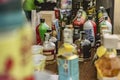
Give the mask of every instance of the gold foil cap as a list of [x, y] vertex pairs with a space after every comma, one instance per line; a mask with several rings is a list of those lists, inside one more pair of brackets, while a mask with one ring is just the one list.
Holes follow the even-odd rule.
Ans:
[[72, 53], [66, 53], [64, 54], [63, 54], [57, 57], [60, 59], [71, 60], [78, 58], [78, 56]]

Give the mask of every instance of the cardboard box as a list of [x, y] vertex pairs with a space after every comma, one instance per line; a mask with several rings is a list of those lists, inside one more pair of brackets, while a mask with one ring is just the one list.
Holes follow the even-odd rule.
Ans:
[[52, 25], [52, 21], [55, 20], [55, 15], [54, 11], [41, 11], [39, 12], [40, 18], [44, 18], [46, 23], [51, 27]]

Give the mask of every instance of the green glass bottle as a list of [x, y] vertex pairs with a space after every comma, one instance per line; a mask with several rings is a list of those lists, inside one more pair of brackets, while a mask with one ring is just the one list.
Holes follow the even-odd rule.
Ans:
[[38, 29], [39, 29], [39, 34], [41, 35], [39, 35], [41, 39], [42, 44], [44, 40], [44, 35], [50, 27], [45, 23], [45, 19], [40, 19], [40, 23], [41, 22]]

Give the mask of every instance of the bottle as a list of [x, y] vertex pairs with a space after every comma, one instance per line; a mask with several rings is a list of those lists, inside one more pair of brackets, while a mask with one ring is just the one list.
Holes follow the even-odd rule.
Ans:
[[60, 17], [60, 12], [59, 8], [55, 7], [54, 9], [55, 13], [55, 18], [59, 20], [60, 20], [61, 16]]
[[73, 35], [73, 41], [77, 40], [78, 38], [79, 40], [79, 32], [82, 31], [83, 31], [83, 25], [85, 21], [82, 17], [82, 12], [78, 12], [77, 16], [73, 21], [74, 32], [73, 33], [74, 37]]
[[39, 33], [41, 41], [41, 45], [42, 44], [45, 38], [44, 39], [44, 35], [50, 27], [45, 23], [45, 19], [40, 19], [40, 23], [41, 22], [38, 29], [39, 29]]
[[95, 42], [96, 28], [96, 24], [93, 20], [92, 22], [92, 16], [90, 15], [89, 14], [88, 19], [85, 23], [83, 27], [86, 34], [86, 39], [87, 39], [91, 42], [92, 48], [94, 46]]
[[41, 43], [40, 33], [39, 32], [39, 28], [40, 24], [36, 26], [36, 43], [39, 44]]
[[64, 43], [68, 43], [73, 44], [73, 31], [74, 30], [70, 29], [70, 25], [66, 25], [66, 26], [63, 32], [63, 36], [64, 40], [63, 41]]
[[64, 28], [67, 24], [67, 19], [68, 21], [66, 14], [64, 12], [63, 17], [61, 21], [62, 23], [62, 27], [64, 30]]
[[[115, 49], [117, 48], [118, 39], [116, 35], [104, 35], [103, 40], [104, 40], [104, 44], [103, 42], [105, 48], [107, 48], [107, 49], [104, 55], [95, 62], [95, 67], [96, 65], [98, 75], [98, 79], [101, 80], [101, 79], [104, 80], [119, 80], [118, 76], [120, 72], [120, 60], [115, 53], [114, 50]], [[113, 43], [111, 46], [111, 41]]]
[[86, 39], [86, 34], [83, 30], [83, 32], [81, 32], [81, 40], [79, 46], [80, 44], [79, 51], [80, 49], [79, 57], [79, 61], [83, 61], [88, 60], [91, 58], [91, 50], [90, 52], [91, 48], [91, 42], [90, 41]]
[[105, 16], [109, 18], [107, 19], [110, 23], [111, 21], [106, 10], [103, 6], [100, 6], [98, 13], [98, 23], [102, 22], [104, 20], [104, 16]]
[[55, 44], [53, 42], [49, 41], [50, 37], [50, 34], [49, 33], [45, 33], [45, 40], [43, 44], [43, 53], [46, 57], [46, 64], [53, 64], [55, 61], [56, 54], [55, 53]]
[[[0, 66], [1, 64], [0, 71], [0, 80], [34, 80], [33, 73], [32, 55], [31, 49], [32, 41], [32, 31], [31, 27], [27, 22], [25, 18], [25, 16], [22, 12], [21, 4], [22, 6], [21, 0], [11, 0], [7, 1], [1, 0], [0, 3], [0, 22], [0, 52], [1, 50], [0, 57]], [[18, 73], [20, 74], [17, 74]]]
[[105, 16], [103, 21], [99, 24], [99, 29], [101, 34], [104, 30], [106, 30], [110, 33], [112, 33], [112, 24], [108, 21], [108, 17], [106, 16]]
[[72, 52], [70, 53], [66, 53], [62, 55], [58, 56], [57, 60], [58, 64], [58, 72], [59, 76], [58, 79], [61, 80], [79, 80], [79, 60], [78, 56], [74, 54]]

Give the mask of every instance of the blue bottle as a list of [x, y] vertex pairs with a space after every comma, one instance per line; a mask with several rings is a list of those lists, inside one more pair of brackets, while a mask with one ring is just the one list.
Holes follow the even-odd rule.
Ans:
[[71, 53], [66, 53], [58, 57], [58, 68], [59, 80], [79, 80], [79, 64], [78, 61], [79, 63], [78, 59], [79, 60], [77, 55], [75, 55]]

